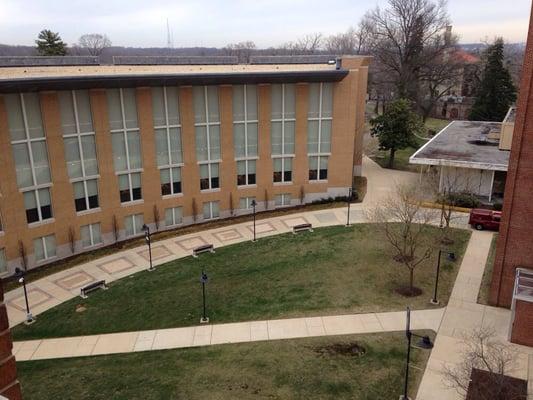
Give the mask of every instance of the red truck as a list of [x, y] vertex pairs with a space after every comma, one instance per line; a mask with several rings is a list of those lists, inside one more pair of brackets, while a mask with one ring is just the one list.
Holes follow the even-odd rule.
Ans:
[[498, 211], [495, 211], [483, 209], [472, 209], [470, 213], [469, 223], [474, 229], [479, 230], [485, 230], [483, 229], [492, 230], [499, 230], [501, 219], [502, 212]]

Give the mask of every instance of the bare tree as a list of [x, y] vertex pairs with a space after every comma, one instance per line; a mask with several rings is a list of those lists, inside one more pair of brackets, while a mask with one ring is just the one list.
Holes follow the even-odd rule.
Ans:
[[[510, 346], [498, 341], [492, 328], [485, 327], [474, 330], [463, 339], [464, 348], [462, 352], [462, 362], [453, 367], [445, 366], [443, 374], [446, 384], [450, 387], [455, 389], [463, 396], [469, 394], [470, 398], [482, 400], [525, 400], [527, 397], [518, 392], [516, 386], [506, 375], [516, 367], [517, 356]], [[482, 371], [482, 379], [472, 379], [476, 371]]]
[[357, 27], [351, 27], [345, 32], [334, 35], [332, 35], [325, 39], [325, 48], [327, 52], [331, 54], [342, 55], [363, 54], [367, 52], [368, 41], [370, 30], [367, 19], [363, 19]]
[[409, 286], [407, 291], [402, 291], [405, 295], [412, 296], [421, 294], [421, 290], [414, 286], [414, 274], [416, 267], [430, 258], [432, 251], [432, 244], [428, 242], [427, 233], [433, 216], [430, 212], [422, 207], [422, 194], [417, 186], [399, 185], [394, 192], [386, 198], [369, 213], [370, 220], [377, 223], [379, 227], [383, 232], [386, 239], [395, 252], [394, 259], [405, 266], [409, 273]]
[[240, 63], [249, 63], [251, 55], [253, 54], [256, 49], [256, 44], [252, 41], [241, 42], [237, 43], [229, 44], [222, 49], [224, 54], [230, 56], [237, 56]]
[[370, 30], [368, 40], [369, 48], [376, 61], [395, 83], [398, 97], [405, 97], [418, 103], [420, 96], [420, 90], [421, 72], [428, 63], [442, 53], [446, 46], [445, 42], [442, 38], [449, 23], [445, 0], [438, 0], [434, 2], [430, 0], [388, 0], [388, 7], [384, 9], [377, 7], [365, 15]]
[[320, 33], [311, 33], [313, 34], [308, 34], [301, 38], [293, 42], [288, 42], [284, 44], [277, 49], [280, 52], [290, 55], [308, 55], [317, 54], [320, 50], [322, 45], [323, 39], [323, 35]]
[[90, 55], [95, 56], [99, 56], [102, 52], [104, 48], [110, 47], [112, 43], [105, 33], [104, 35], [96, 33], [92, 33], [90, 34], [85, 34], [80, 37], [78, 43], [79, 47], [86, 49]]

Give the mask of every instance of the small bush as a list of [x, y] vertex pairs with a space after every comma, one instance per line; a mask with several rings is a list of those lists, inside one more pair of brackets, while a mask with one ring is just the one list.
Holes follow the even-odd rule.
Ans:
[[438, 202], [440, 203], [444, 202], [445, 204], [459, 207], [470, 208], [478, 208], [481, 204], [480, 200], [472, 193], [451, 193], [446, 196], [441, 194], [438, 198]]

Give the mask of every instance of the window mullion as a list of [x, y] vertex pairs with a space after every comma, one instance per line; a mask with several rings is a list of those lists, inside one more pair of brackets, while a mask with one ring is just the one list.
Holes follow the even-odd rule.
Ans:
[[323, 83], [320, 83], [319, 96], [319, 110], [318, 129], [318, 153], [320, 153], [321, 149], [321, 135], [322, 115], [322, 105]]
[[37, 181], [35, 173], [34, 165], [33, 152], [31, 146], [31, 140], [29, 134], [29, 128], [28, 126], [26, 110], [24, 98], [22, 93], [20, 93], [20, 97], [22, 113], [26, 139], [26, 145], [30, 161], [30, 165], [33, 182], [33, 186], [37, 186]]

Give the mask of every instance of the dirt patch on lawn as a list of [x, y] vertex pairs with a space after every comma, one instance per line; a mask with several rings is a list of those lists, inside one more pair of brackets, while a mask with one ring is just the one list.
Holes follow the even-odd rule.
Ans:
[[417, 287], [412, 288], [408, 286], [400, 286], [395, 289], [395, 292], [405, 297], [416, 297], [422, 294], [423, 290]]
[[366, 349], [355, 342], [351, 342], [349, 343], [338, 343], [326, 346], [315, 347], [313, 350], [318, 354], [323, 355], [335, 356], [336, 355], [342, 355], [356, 357], [362, 356], [366, 353]]

